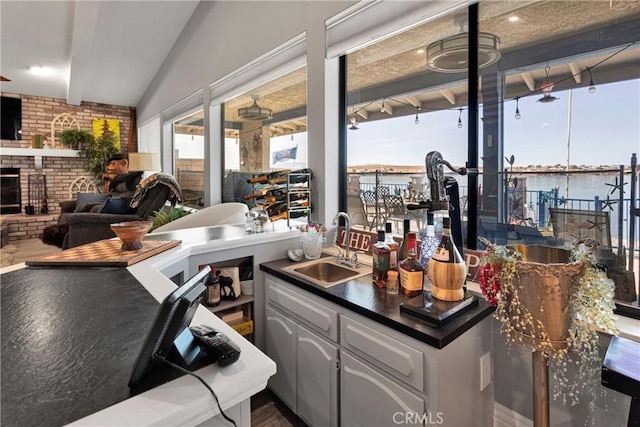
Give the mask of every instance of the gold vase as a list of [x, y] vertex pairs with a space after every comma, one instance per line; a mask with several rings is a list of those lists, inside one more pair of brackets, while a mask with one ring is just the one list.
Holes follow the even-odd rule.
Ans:
[[513, 248], [522, 254], [522, 260], [516, 262], [516, 274], [513, 281], [513, 293], [517, 293], [521, 309], [531, 314], [533, 323], [520, 322], [522, 315], [514, 312], [517, 308], [513, 303], [514, 295], [507, 296], [506, 313], [513, 314], [511, 326], [522, 335], [525, 343], [536, 349], [542, 346], [551, 344], [554, 349], [566, 348], [569, 333], [570, 321], [573, 315], [570, 304], [578, 285], [578, 281], [584, 267], [583, 262], [570, 262], [570, 251], [565, 249], [538, 245], [514, 245]]

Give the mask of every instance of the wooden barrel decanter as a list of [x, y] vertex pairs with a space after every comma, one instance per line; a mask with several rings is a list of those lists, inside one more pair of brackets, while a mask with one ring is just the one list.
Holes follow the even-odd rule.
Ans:
[[439, 245], [427, 264], [427, 270], [428, 276], [431, 282], [431, 294], [433, 298], [445, 301], [460, 301], [464, 299], [464, 291], [463, 287], [466, 277], [466, 266], [464, 260], [453, 241], [451, 237], [450, 228], [450, 218], [446, 217], [443, 220], [443, 234]]

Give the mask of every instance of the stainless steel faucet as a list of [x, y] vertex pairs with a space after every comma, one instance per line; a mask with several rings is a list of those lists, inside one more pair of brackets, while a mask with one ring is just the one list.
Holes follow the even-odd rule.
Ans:
[[338, 219], [343, 216], [345, 224], [345, 247], [344, 251], [337, 244], [335, 245], [340, 251], [336, 258], [336, 262], [353, 268], [357, 268], [358, 264], [357, 252], [351, 256], [349, 247], [350, 239], [350, 219], [349, 215], [345, 212], [341, 212], [343, 211], [337, 213], [333, 219], [333, 225], [338, 225]]

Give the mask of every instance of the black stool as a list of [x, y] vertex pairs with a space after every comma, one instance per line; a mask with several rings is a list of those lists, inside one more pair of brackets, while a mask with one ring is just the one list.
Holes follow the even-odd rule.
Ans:
[[603, 386], [607, 387], [627, 395], [631, 396], [631, 403], [627, 427], [640, 427], [640, 343], [623, 338], [614, 336], [611, 341], [606, 353], [602, 368], [601, 382]]

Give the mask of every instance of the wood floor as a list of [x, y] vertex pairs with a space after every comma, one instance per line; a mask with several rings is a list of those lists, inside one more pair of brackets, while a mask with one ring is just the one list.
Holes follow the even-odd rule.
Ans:
[[[257, 427], [304, 427], [307, 425], [299, 418], [277, 397], [270, 390], [266, 389], [254, 395], [251, 399], [251, 414], [252, 426]], [[43, 256], [60, 252], [62, 250], [53, 246], [43, 244], [39, 239], [30, 239], [28, 240], [14, 241], [9, 245], [0, 249], [3, 259], [7, 261], [4, 266], [18, 264], [23, 262], [28, 259], [36, 259]]]

